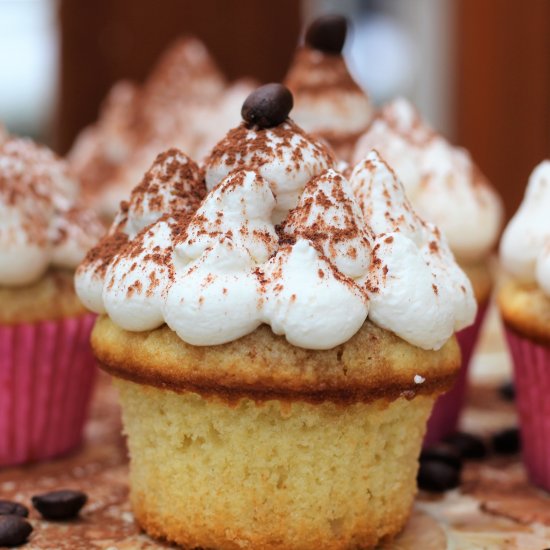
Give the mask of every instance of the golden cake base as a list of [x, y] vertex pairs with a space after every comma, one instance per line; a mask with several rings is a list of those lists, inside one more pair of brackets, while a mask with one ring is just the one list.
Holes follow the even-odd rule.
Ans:
[[417, 461], [426, 422], [434, 401], [432, 397], [420, 396], [412, 400], [401, 398], [392, 402], [382, 399], [372, 403], [347, 406], [332, 404], [285, 403], [273, 400], [260, 404], [244, 399], [234, 406], [192, 393], [178, 393], [137, 384], [119, 379], [118, 384], [131, 459], [130, 480], [132, 508], [137, 521], [151, 535], [173, 541], [187, 548], [327, 550], [373, 548], [378, 542], [395, 536], [407, 522], [416, 490]]
[[119, 390], [130, 454], [130, 494], [134, 516], [149, 535], [175, 542], [185, 548], [333, 550], [369, 549], [399, 533], [408, 519], [416, 490], [417, 461], [427, 420], [436, 397], [451, 384], [459, 366], [459, 352], [454, 337], [438, 352], [420, 350], [368, 322], [352, 339], [332, 351], [303, 350], [292, 346], [265, 326], [228, 345], [197, 348], [186, 344], [166, 327], [144, 333], [127, 333], [102, 316], [95, 327], [92, 342], [103, 368], [115, 375]]
[[12, 325], [24, 323], [34, 323], [47, 320], [55, 320], [83, 315], [88, 313], [76, 295], [73, 282], [74, 272], [69, 270], [51, 268], [37, 281], [29, 285], [18, 287], [10, 287], [0, 286], [0, 325]]
[[536, 342], [546, 345], [550, 345], [550, 298], [535, 284], [527, 284], [512, 280], [507, 280], [498, 291], [497, 300], [501, 316], [505, 324], [520, 334]]

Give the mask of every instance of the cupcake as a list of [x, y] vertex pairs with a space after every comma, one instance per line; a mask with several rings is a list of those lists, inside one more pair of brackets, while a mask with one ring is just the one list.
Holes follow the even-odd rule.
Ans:
[[97, 122], [83, 129], [77, 137], [67, 157], [72, 171], [79, 179], [83, 193], [87, 202], [93, 202], [96, 193], [114, 177], [118, 167], [124, 163], [130, 154], [132, 139], [132, 128], [134, 117], [135, 104], [138, 92], [138, 86], [128, 81], [120, 81], [113, 86], [102, 104]]
[[523, 459], [533, 483], [550, 491], [550, 410], [546, 391], [550, 386], [550, 220], [548, 216], [550, 209], [550, 160], [545, 160], [535, 168], [530, 177], [524, 199], [519, 209], [505, 229], [500, 246], [500, 254], [503, 266], [510, 276], [508, 281], [498, 290], [498, 304], [504, 324], [506, 337], [513, 360], [522, 442]]
[[325, 15], [313, 21], [306, 31], [305, 44], [297, 50], [285, 80], [285, 84], [293, 94], [295, 103], [293, 113], [293, 120], [308, 132], [323, 139], [330, 145], [341, 160], [349, 161], [356, 140], [366, 129], [373, 115], [373, 106], [367, 94], [359, 87], [350, 74], [341, 52], [346, 38], [347, 30], [347, 21], [343, 16]]
[[476, 166], [466, 150], [451, 145], [422, 120], [416, 110], [407, 100], [400, 98], [385, 105], [376, 116], [369, 128], [358, 141], [353, 154], [353, 162], [359, 162], [368, 151], [375, 147], [392, 167], [403, 184], [408, 197], [415, 208], [424, 218], [434, 223], [442, 230], [459, 264], [471, 280], [478, 305], [478, 312], [475, 323], [457, 335], [462, 353], [463, 367], [456, 385], [438, 401], [429, 424], [426, 444], [433, 443], [455, 431], [465, 399], [467, 384], [467, 369], [487, 308], [493, 285], [493, 279], [489, 263], [491, 252], [497, 240], [502, 221], [502, 205], [498, 195]]
[[239, 122], [237, 105], [240, 105], [253, 88], [253, 84], [246, 79], [228, 85], [203, 44], [196, 39], [188, 37], [177, 40], [161, 57], [142, 86], [120, 81], [114, 86], [102, 108], [98, 121], [79, 135], [69, 155], [72, 168], [82, 181], [85, 199], [110, 223], [118, 209], [120, 201], [129, 195], [135, 184], [149, 167], [159, 152], [177, 146], [199, 159], [218, 142], [228, 130]]
[[242, 111], [244, 120], [213, 149], [201, 168], [177, 149], [161, 154], [120, 211], [110, 234], [90, 253], [76, 272], [77, 293], [99, 316], [91, 341], [102, 367], [114, 376], [120, 395], [129, 448], [131, 501], [135, 518], [146, 532], [189, 548], [336, 549], [371, 548], [397, 534], [407, 521], [416, 490], [417, 462], [426, 422], [436, 397], [453, 383], [461, 360], [453, 333], [472, 322], [476, 308], [470, 283], [455, 261], [437, 227], [423, 221], [412, 209], [394, 173], [375, 152], [354, 169], [350, 182], [335, 169], [335, 160], [327, 148], [288, 118], [293, 99], [286, 88], [274, 84], [261, 87], [246, 99]]
[[104, 229], [93, 214], [82, 207], [77, 200], [78, 187], [69, 172], [65, 163], [48, 150], [27, 140], [7, 137], [0, 145], [0, 304], [0, 467], [47, 459], [66, 453], [79, 444], [93, 381], [95, 364], [88, 342], [94, 318], [81, 304], [74, 291], [73, 270], [82, 260], [86, 252], [102, 235]]

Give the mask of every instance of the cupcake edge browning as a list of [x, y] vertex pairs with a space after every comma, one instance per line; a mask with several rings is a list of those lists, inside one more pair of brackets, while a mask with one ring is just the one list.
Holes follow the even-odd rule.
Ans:
[[497, 295], [497, 300], [500, 312], [504, 325], [514, 332], [544, 346], [550, 347], [550, 298], [538, 287], [532, 283], [524, 283], [514, 280], [510, 280], [503, 284]]
[[331, 402], [343, 405], [358, 402], [368, 403], [378, 399], [386, 399], [390, 402], [401, 397], [412, 399], [418, 395], [431, 395], [443, 393], [452, 386], [460, 367], [460, 353], [454, 336], [438, 351], [423, 350], [407, 343], [392, 333], [378, 327], [369, 321], [348, 341], [330, 350], [307, 350], [288, 343], [283, 336], [276, 336], [267, 325], [262, 325], [252, 333], [228, 343], [214, 346], [194, 346], [186, 343], [165, 325], [155, 330], [140, 332], [124, 331], [103, 314], [97, 321], [92, 336], [92, 346], [102, 368], [115, 377], [180, 393], [193, 392], [208, 398], [218, 398], [235, 406], [242, 399], [250, 399], [259, 403], [274, 399], [289, 402], [297, 401], [314, 403]]

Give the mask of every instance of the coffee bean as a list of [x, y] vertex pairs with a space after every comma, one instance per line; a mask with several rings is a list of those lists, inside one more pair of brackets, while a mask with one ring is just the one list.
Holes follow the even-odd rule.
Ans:
[[439, 461], [459, 470], [462, 468], [462, 462], [460, 454], [456, 448], [446, 443], [439, 443], [423, 450], [420, 456], [421, 461], [429, 460]]
[[519, 452], [521, 446], [521, 442], [518, 428], [509, 428], [495, 434], [492, 438], [492, 447], [496, 454], [509, 455]]
[[445, 438], [444, 442], [455, 448], [462, 459], [483, 459], [487, 454], [487, 449], [482, 439], [470, 434], [462, 432], [455, 432], [455, 433]]
[[280, 124], [286, 120], [293, 106], [293, 97], [290, 91], [283, 85], [276, 83], [271, 83], [259, 87], [248, 96], [243, 104], [241, 112], [242, 118], [248, 123], [252, 125], [256, 125], [262, 128], [269, 128]]
[[22, 517], [27, 517], [29, 512], [27, 508], [23, 505], [16, 502], [5, 500], [0, 500], [0, 515], [16, 515]]
[[70, 519], [76, 517], [81, 509], [87, 501], [87, 495], [81, 491], [71, 490], [61, 490], [31, 497], [33, 505], [41, 514], [45, 518], [51, 520], [59, 520]]
[[311, 23], [306, 32], [305, 41], [310, 47], [329, 54], [340, 54], [345, 42], [347, 31], [347, 22], [346, 18], [340, 15], [325, 15], [317, 18]]
[[504, 400], [509, 401], [514, 401], [515, 399], [516, 392], [514, 383], [511, 381], [500, 386], [499, 391], [498, 389], [500, 395]]
[[0, 515], [0, 546], [5, 547], [12, 547], [21, 545], [25, 542], [33, 529], [30, 523], [25, 519], [18, 515]]
[[460, 470], [438, 460], [423, 460], [420, 463], [417, 479], [419, 488], [426, 491], [433, 492], [443, 492], [457, 487], [460, 483]]

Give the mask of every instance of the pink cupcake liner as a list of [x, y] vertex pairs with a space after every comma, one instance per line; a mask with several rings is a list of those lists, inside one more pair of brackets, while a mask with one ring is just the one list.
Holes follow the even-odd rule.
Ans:
[[488, 307], [488, 302], [478, 306], [478, 311], [473, 325], [457, 333], [457, 338], [461, 351], [462, 359], [458, 378], [450, 390], [438, 398], [436, 402], [427, 426], [427, 432], [423, 443], [426, 448], [456, 431], [462, 410], [465, 403], [468, 384], [468, 368]]
[[0, 327], [0, 467], [9, 466], [48, 459], [67, 453], [79, 445], [96, 372], [95, 361], [89, 343], [90, 333], [95, 320], [95, 315], [90, 314], [76, 318]]
[[505, 326], [505, 334], [513, 360], [516, 395], [516, 403], [519, 414], [522, 443], [522, 457], [531, 481], [536, 485], [550, 491], [550, 347], [539, 344], [519, 334], [509, 327]]

